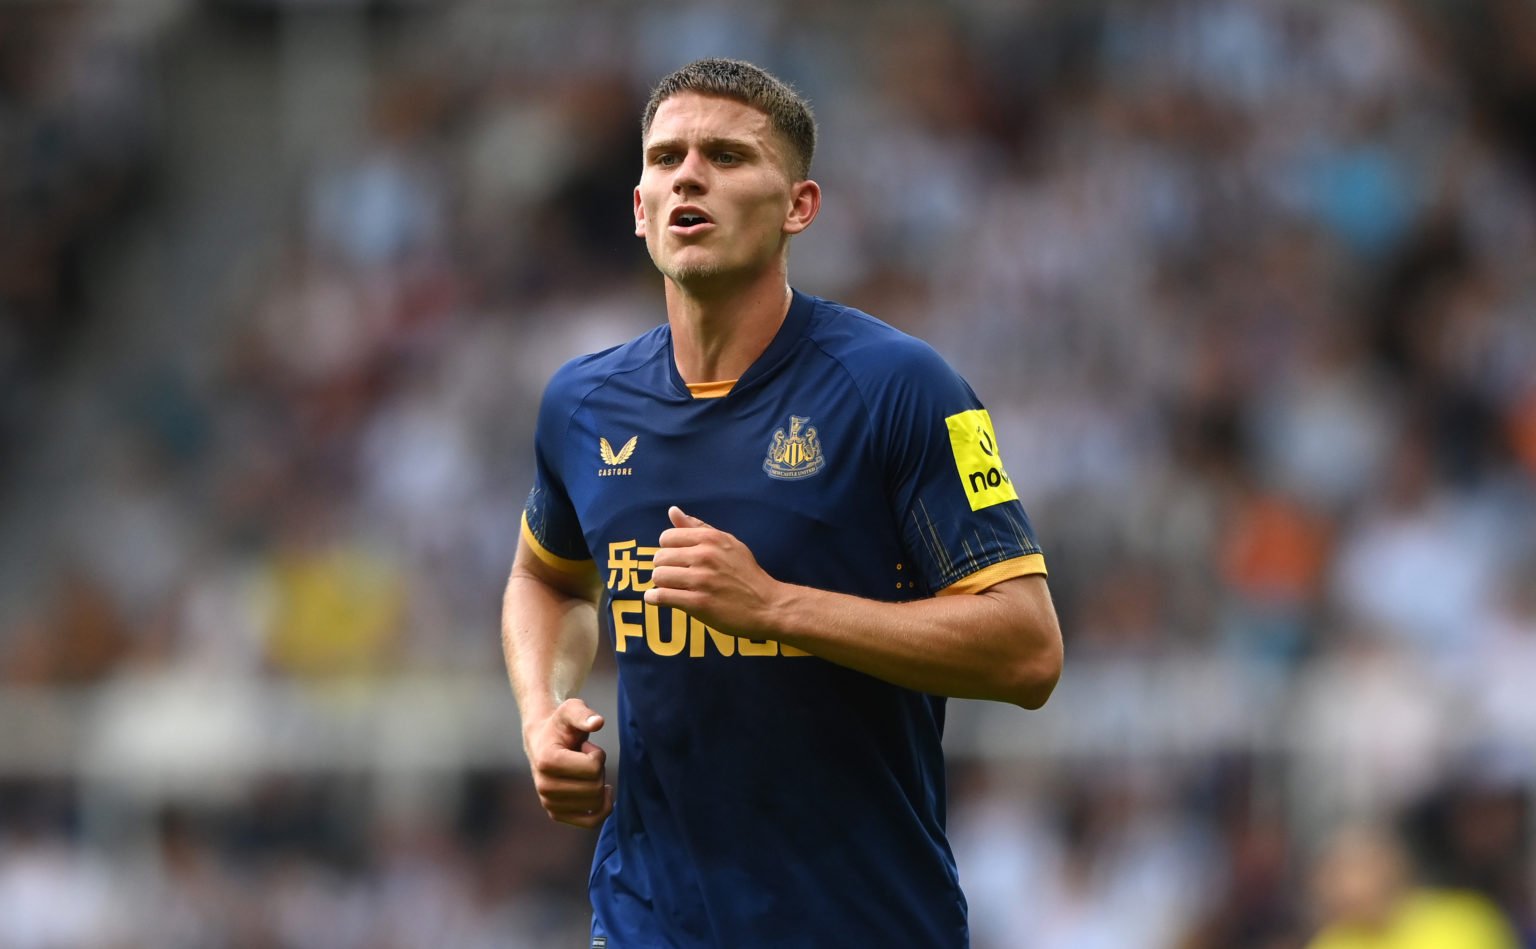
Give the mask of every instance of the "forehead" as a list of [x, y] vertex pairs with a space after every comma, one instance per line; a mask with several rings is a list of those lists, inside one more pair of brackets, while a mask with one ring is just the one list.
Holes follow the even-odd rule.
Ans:
[[733, 99], [686, 91], [675, 94], [662, 102], [654, 115], [645, 144], [663, 140], [694, 140], [726, 138], [738, 138], [772, 147], [775, 143], [770, 121], [767, 115], [758, 109]]

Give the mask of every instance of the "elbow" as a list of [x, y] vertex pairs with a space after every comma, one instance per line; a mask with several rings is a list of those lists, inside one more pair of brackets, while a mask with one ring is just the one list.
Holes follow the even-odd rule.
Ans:
[[998, 598], [1004, 618], [1002, 642], [1006, 643], [1007, 657], [992, 668], [1001, 674], [1001, 681], [993, 680], [997, 691], [992, 697], [1032, 711], [1043, 707], [1053, 692], [1062, 674], [1064, 650], [1059, 622], [1042, 575], [1004, 581], [985, 592]]
[[1027, 710], [1036, 710], [1044, 706], [1054, 690], [1062, 674], [1064, 657], [1059, 633], [1048, 646], [1019, 659], [1015, 664], [1007, 700]]

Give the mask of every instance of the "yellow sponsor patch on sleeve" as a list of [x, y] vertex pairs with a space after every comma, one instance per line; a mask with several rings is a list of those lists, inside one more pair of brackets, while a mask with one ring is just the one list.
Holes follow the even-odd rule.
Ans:
[[1003, 467], [989, 411], [977, 408], [949, 416], [945, 419], [960, 481], [973, 511], [1019, 498]]

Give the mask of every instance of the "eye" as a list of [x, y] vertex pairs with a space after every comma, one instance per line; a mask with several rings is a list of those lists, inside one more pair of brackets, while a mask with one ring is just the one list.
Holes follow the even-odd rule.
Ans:
[[674, 153], [664, 153], [657, 155], [654, 159], [655, 163], [662, 166], [670, 166], [678, 163], [679, 157]]
[[739, 163], [741, 157], [736, 154], [731, 152], [721, 152], [716, 154], [715, 160], [718, 164], [731, 165]]

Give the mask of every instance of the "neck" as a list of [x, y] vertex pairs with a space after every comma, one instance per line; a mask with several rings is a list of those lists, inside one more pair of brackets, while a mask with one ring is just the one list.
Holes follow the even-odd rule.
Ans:
[[746, 287], [735, 287], [727, 292], [710, 293], [709, 288], [683, 287], [668, 277], [665, 282], [668, 320], [672, 334], [674, 357], [679, 373], [687, 384], [738, 379], [769, 346], [788, 312], [790, 295], [785, 269], [774, 269]]

